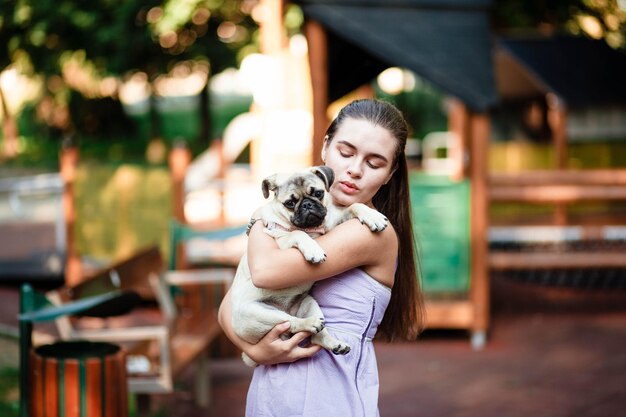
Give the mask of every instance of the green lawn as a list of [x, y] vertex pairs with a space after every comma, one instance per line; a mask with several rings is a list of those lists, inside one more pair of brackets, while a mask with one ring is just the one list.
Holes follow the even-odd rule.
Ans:
[[167, 167], [126, 164], [116, 165], [87, 162], [79, 165], [75, 191], [75, 202], [77, 211], [76, 232], [76, 244], [80, 255], [105, 260], [118, 259], [129, 255], [140, 248], [154, 244], [158, 245], [166, 257], [168, 252], [169, 224], [171, 217], [171, 181]]
[[7, 417], [18, 417], [19, 397], [19, 372], [17, 368], [11, 367], [5, 367], [0, 369], [0, 415]]

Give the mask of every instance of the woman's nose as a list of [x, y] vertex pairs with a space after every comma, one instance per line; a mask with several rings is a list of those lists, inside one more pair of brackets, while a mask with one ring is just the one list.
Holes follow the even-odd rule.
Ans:
[[361, 176], [362, 172], [360, 164], [356, 161], [355, 161], [349, 165], [347, 171], [349, 175], [353, 177], [357, 177], [357, 178]]

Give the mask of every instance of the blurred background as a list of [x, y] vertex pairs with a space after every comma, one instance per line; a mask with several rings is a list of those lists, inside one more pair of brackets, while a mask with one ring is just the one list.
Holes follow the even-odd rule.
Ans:
[[[626, 2], [619, 0], [525, 1], [505, 0], [387, 1], [173, 0], [125, 1], [20, 0], [0, 2], [0, 258], [0, 283], [10, 286], [28, 279], [47, 287], [80, 280], [83, 275], [130, 256], [148, 245], [157, 245], [167, 259], [171, 251], [171, 219], [205, 230], [244, 224], [262, 199], [259, 183], [268, 174], [318, 163], [323, 131], [340, 108], [355, 98], [374, 97], [394, 102], [411, 124], [406, 154], [410, 164], [415, 235], [422, 251], [423, 285], [429, 304], [429, 328], [467, 331], [475, 348], [485, 347], [491, 310], [499, 301], [490, 296], [490, 277], [542, 288], [573, 288], [581, 298], [597, 296], [598, 292], [624, 293], [626, 280]], [[211, 250], [199, 243], [187, 256], [200, 258]]]
[[[252, 112], [252, 106], [274, 105], [273, 100], [283, 108], [311, 110], [304, 18], [300, 5], [286, 1], [281, 18], [282, 52], [295, 62], [276, 64], [277, 59], [261, 54], [262, 26], [272, 6], [252, 1], [118, 2], [5, 2], [2, 7], [2, 72], [0, 80], [2, 103], [2, 146], [0, 176], [4, 178], [59, 170], [58, 154], [64, 140], [74, 142], [80, 149], [76, 187], [76, 245], [81, 255], [107, 260], [121, 256], [156, 238], [167, 251], [168, 192], [167, 153], [176, 140], [184, 140], [197, 158], [217, 140], [224, 140], [226, 127], [235, 117]], [[581, 1], [533, 2], [495, 1], [490, 5], [489, 16], [493, 36], [574, 34], [599, 40], [619, 52], [624, 49], [624, 11], [619, 1]], [[550, 168], [553, 150], [545, 117], [545, 98], [493, 107], [493, 126], [488, 155], [490, 168], [505, 171]], [[393, 66], [363, 84], [366, 94], [394, 101], [404, 112], [412, 127], [411, 155], [420, 156], [424, 138], [430, 133], [448, 130], [447, 93], [413, 71]], [[569, 152], [566, 163], [570, 168], [624, 167], [624, 108], [604, 106], [575, 109], [568, 120]], [[250, 153], [250, 141], [256, 133], [253, 118], [242, 119], [233, 129], [227, 162], [241, 166], [256, 162]], [[276, 86], [277, 65], [287, 67], [294, 85]], [[207, 221], [212, 209], [188, 205], [193, 221]], [[198, 182], [210, 181], [215, 172], [202, 172], [189, 188], [199, 189]], [[329, 116], [359, 92], [330, 104]], [[309, 152], [305, 132], [303, 136], [300, 154]], [[497, 212], [507, 214], [518, 209], [502, 207]], [[572, 62], [572, 72], [582, 62]], [[290, 90], [286, 99], [281, 88]]]

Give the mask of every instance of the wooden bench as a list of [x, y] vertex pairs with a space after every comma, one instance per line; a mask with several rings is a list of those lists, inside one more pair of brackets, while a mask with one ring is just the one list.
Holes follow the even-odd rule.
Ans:
[[[71, 340], [80, 339], [112, 342], [122, 345], [127, 352], [128, 390], [139, 395], [140, 408], [148, 407], [149, 396], [143, 394], [168, 393], [174, 390], [173, 381], [178, 377], [193, 363], [195, 374], [195, 398], [198, 405], [207, 407], [211, 398], [208, 373], [208, 351], [211, 344], [221, 332], [217, 319], [217, 308], [234, 275], [233, 268], [217, 268], [182, 271], [166, 271], [159, 249], [152, 247], [141, 251], [129, 258], [87, 277], [78, 285], [61, 287], [46, 294], [47, 298], [56, 305], [116, 290], [127, 292], [127, 297], [117, 306], [119, 311], [91, 311], [90, 315], [103, 317], [58, 318], [55, 323], [62, 339]], [[132, 312], [123, 314], [132, 306]]]

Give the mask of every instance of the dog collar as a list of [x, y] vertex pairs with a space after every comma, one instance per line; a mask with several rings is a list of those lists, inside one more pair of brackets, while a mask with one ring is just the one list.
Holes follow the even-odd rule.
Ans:
[[305, 229], [293, 227], [291, 228], [287, 228], [282, 225], [278, 223], [270, 222], [266, 227], [271, 230], [274, 229], [279, 229], [285, 231], [291, 232], [292, 231], [298, 230], [302, 231], [306, 233], [313, 233], [324, 234], [326, 233], [326, 229], [322, 226], [320, 226], [312, 228], [303, 228]]

